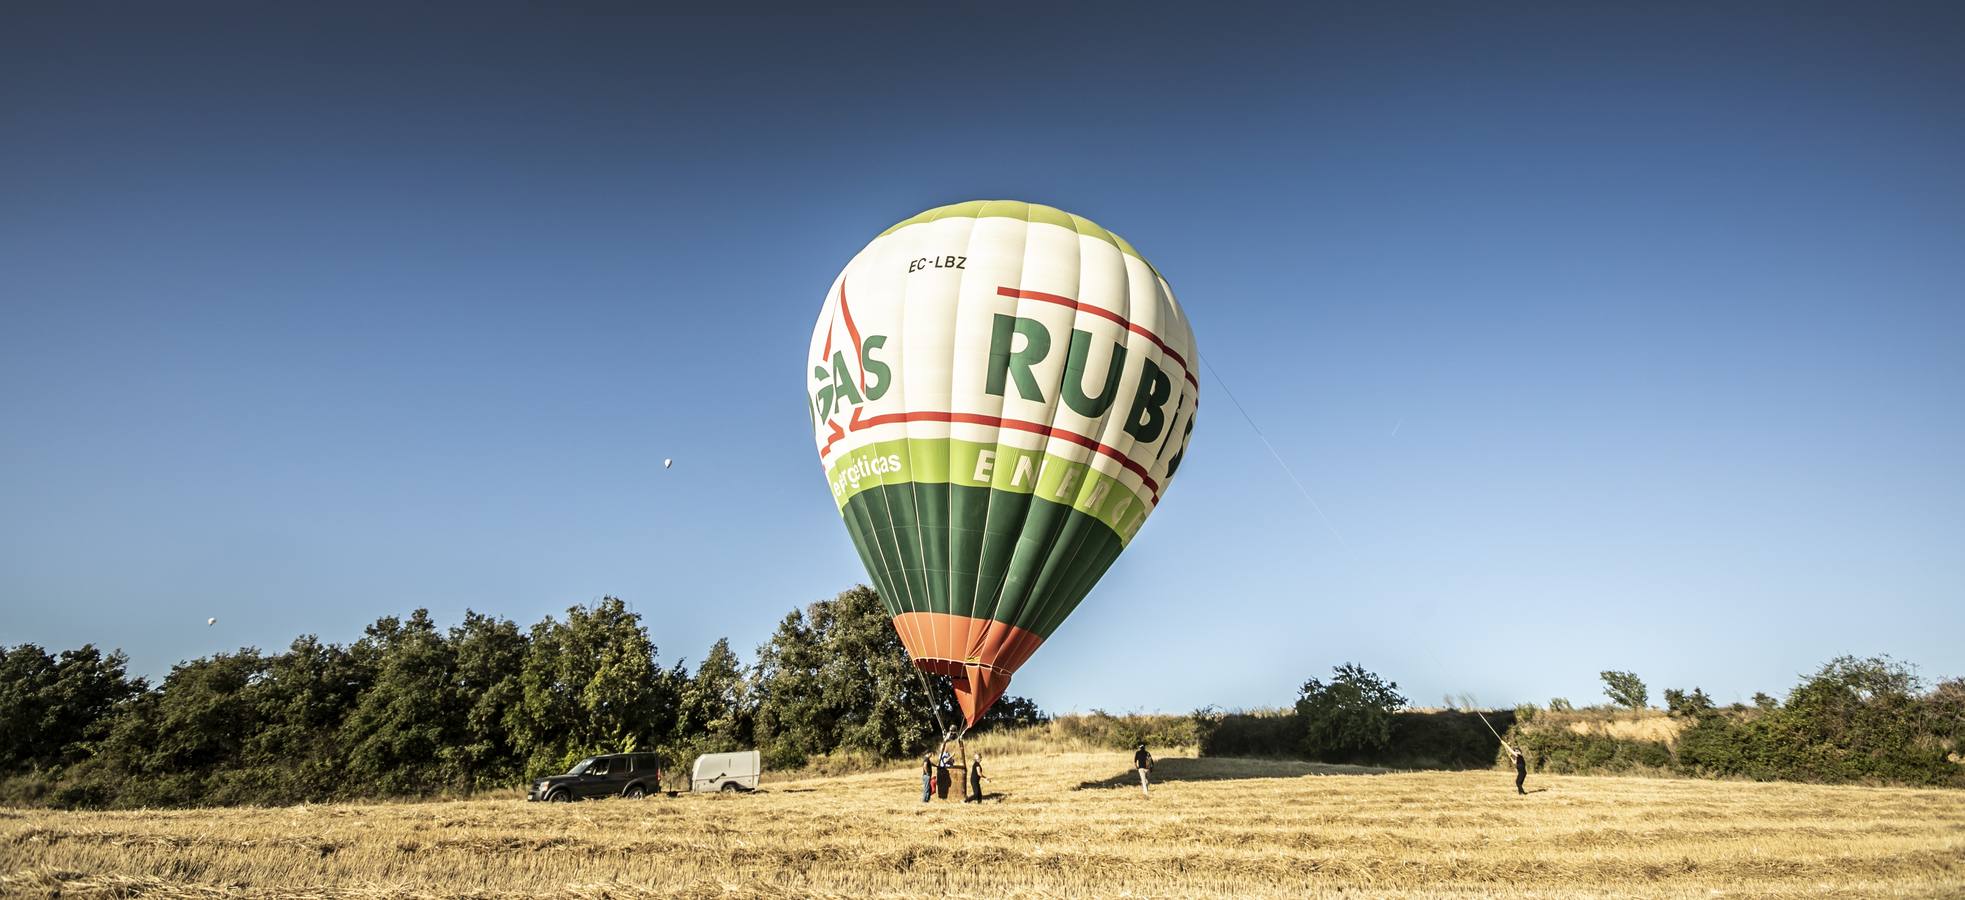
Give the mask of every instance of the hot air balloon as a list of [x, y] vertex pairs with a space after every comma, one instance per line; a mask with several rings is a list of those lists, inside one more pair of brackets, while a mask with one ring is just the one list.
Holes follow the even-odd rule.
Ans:
[[815, 443], [841, 516], [911, 658], [924, 671], [950, 677], [969, 727], [1003, 694], [1012, 676], [1087, 595], [1163, 497], [1184, 456], [1198, 405], [1197, 351], [1191, 329], [1166, 280], [1127, 241], [1086, 219], [1046, 206], [997, 199], [929, 209], [882, 232], [847, 264], [827, 293], [807, 354], [807, 393]]

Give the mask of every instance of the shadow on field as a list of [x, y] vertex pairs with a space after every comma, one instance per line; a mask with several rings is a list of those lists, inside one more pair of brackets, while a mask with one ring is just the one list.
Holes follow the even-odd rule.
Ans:
[[[1316, 775], [1377, 775], [1391, 770], [1365, 766], [1324, 764], [1298, 761], [1230, 758], [1164, 758], [1156, 760], [1150, 775], [1151, 783], [1214, 781], [1277, 778], [1294, 778]], [[1129, 768], [1118, 774], [1102, 780], [1081, 782], [1075, 790], [1139, 786], [1137, 771]]]

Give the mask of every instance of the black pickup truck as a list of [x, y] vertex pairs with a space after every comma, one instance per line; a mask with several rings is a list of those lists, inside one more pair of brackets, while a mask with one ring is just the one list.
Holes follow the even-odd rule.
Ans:
[[613, 796], [640, 798], [660, 790], [661, 762], [658, 756], [646, 752], [597, 756], [583, 759], [570, 768], [567, 773], [535, 780], [530, 786], [527, 797], [529, 801], [569, 802], [578, 799]]

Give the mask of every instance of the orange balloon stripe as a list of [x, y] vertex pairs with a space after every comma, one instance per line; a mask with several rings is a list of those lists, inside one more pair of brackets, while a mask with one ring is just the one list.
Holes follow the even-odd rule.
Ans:
[[970, 727], [1006, 689], [1013, 672], [1035, 652], [1044, 640], [1032, 631], [990, 619], [931, 612], [907, 612], [893, 617], [892, 622], [917, 666], [927, 672], [953, 678], [958, 701]]

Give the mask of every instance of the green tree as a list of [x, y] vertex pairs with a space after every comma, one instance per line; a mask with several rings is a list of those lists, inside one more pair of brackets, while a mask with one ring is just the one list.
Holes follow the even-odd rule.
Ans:
[[153, 767], [169, 771], [205, 771], [236, 760], [260, 724], [248, 688], [267, 671], [269, 661], [255, 649], [247, 648], [232, 654], [219, 654], [176, 665], [161, 686], [156, 738], [151, 755]]
[[1315, 678], [1305, 681], [1296, 704], [1296, 711], [1305, 731], [1303, 747], [1309, 757], [1326, 761], [1351, 761], [1386, 748], [1390, 740], [1393, 715], [1408, 702], [1397, 690], [1397, 682], [1388, 682], [1355, 663], [1346, 663], [1333, 669], [1333, 679], [1327, 683]]
[[451, 629], [449, 642], [455, 658], [454, 681], [460, 704], [460, 739], [446, 757], [454, 772], [453, 781], [481, 788], [507, 785], [524, 778], [523, 761], [511, 723], [525, 696], [522, 675], [528, 647], [527, 637], [511, 620], [499, 619], [467, 610], [463, 624]]
[[91, 644], [53, 656], [34, 644], [23, 644], [10, 649], [0, 648], [0, 773], [76, 762], [90, 753], [95, 742], [106, 736], [115, 710], [145, 689], [144, 680], [127, 677], [127, 659], [120, 651], [104, 654]]
[[242, 747], [241, 765], [259, 769], [269, 794], [258, 798], [269, 802], [328, 799], [347, 790], [347, 747], [341, 737], [344, 723], [374, 679], [374, 669], [360, 665], [345, 646], [323, 642], [311, 634], [295, 639], [286, 652], [270, 658], [264, 676], [253, 684], [249, 696], [256, 728]]
[[680, 704], [676, 727], [677, 737], [683, 740], [702, 739], [707, 741], [705, 752], [714, 752], [741, 747], [750, 743], [753, 731], [750, 685], [740, 661], [731, 650], [727, 639], [717, 639], [698, 666], [695, 675], [682, 686]]
[[618, 598], [607, 596], [592, 607], [571, 606], [564, 624], [549, 618], [534, 626], [521, 677], [523, 699], [509, 720], [530, 775], [556, 771], [583, 754], [653, 749], [673, 730], [679, 684], [686, 678], [682, 670], [663, 671], [657, 664], [655, 647], [635, 614]]
[[235, 652], [196, 659], [176, 665], [156, 691], [138, 697], [114, 721], [91, 766], [106, 783], [89, 802], [116, 802], [123, 805], [202, 805], [242, 801], [217, 774], [239, 768], [246, 749], [262, 724], [255, 706], [254, 686], [265, 677], [270, 661], [251, 647]]
[[935, 737], [935, 723], [926, 711], [938, 701], [925, 693], [875, 591], [862, 585], [787, 615], [769, 641], [759, 649], [754, 683], [758, 699], [756, 723], [758, 741], [776, 766], [799, 765], [808, 757], [843, 749], [891, 757], [914, 751]]
[[416, 609], [406, 621], [387, 616], [370, 626], [358, 647], [361, 655], [375, 659], [375, 679], [358, 699], [342, 730], [342, 740], [348, 747], [348, 770], [364, 790], [387, 794], [408, 794], [428, 792], [446, 786], [447, 767], [442, 763], [461, 736], [461, 716], [453, 677], [454, 653], [425, 610]]
[[1605, 693], [1614, 704], [1633, 710], [1645, 709], [1648, 702], [1648, 690], [1642, 681], [1633, 673], [1626, 671], [1607, 670], [1599, 674], [1605, 685]]

